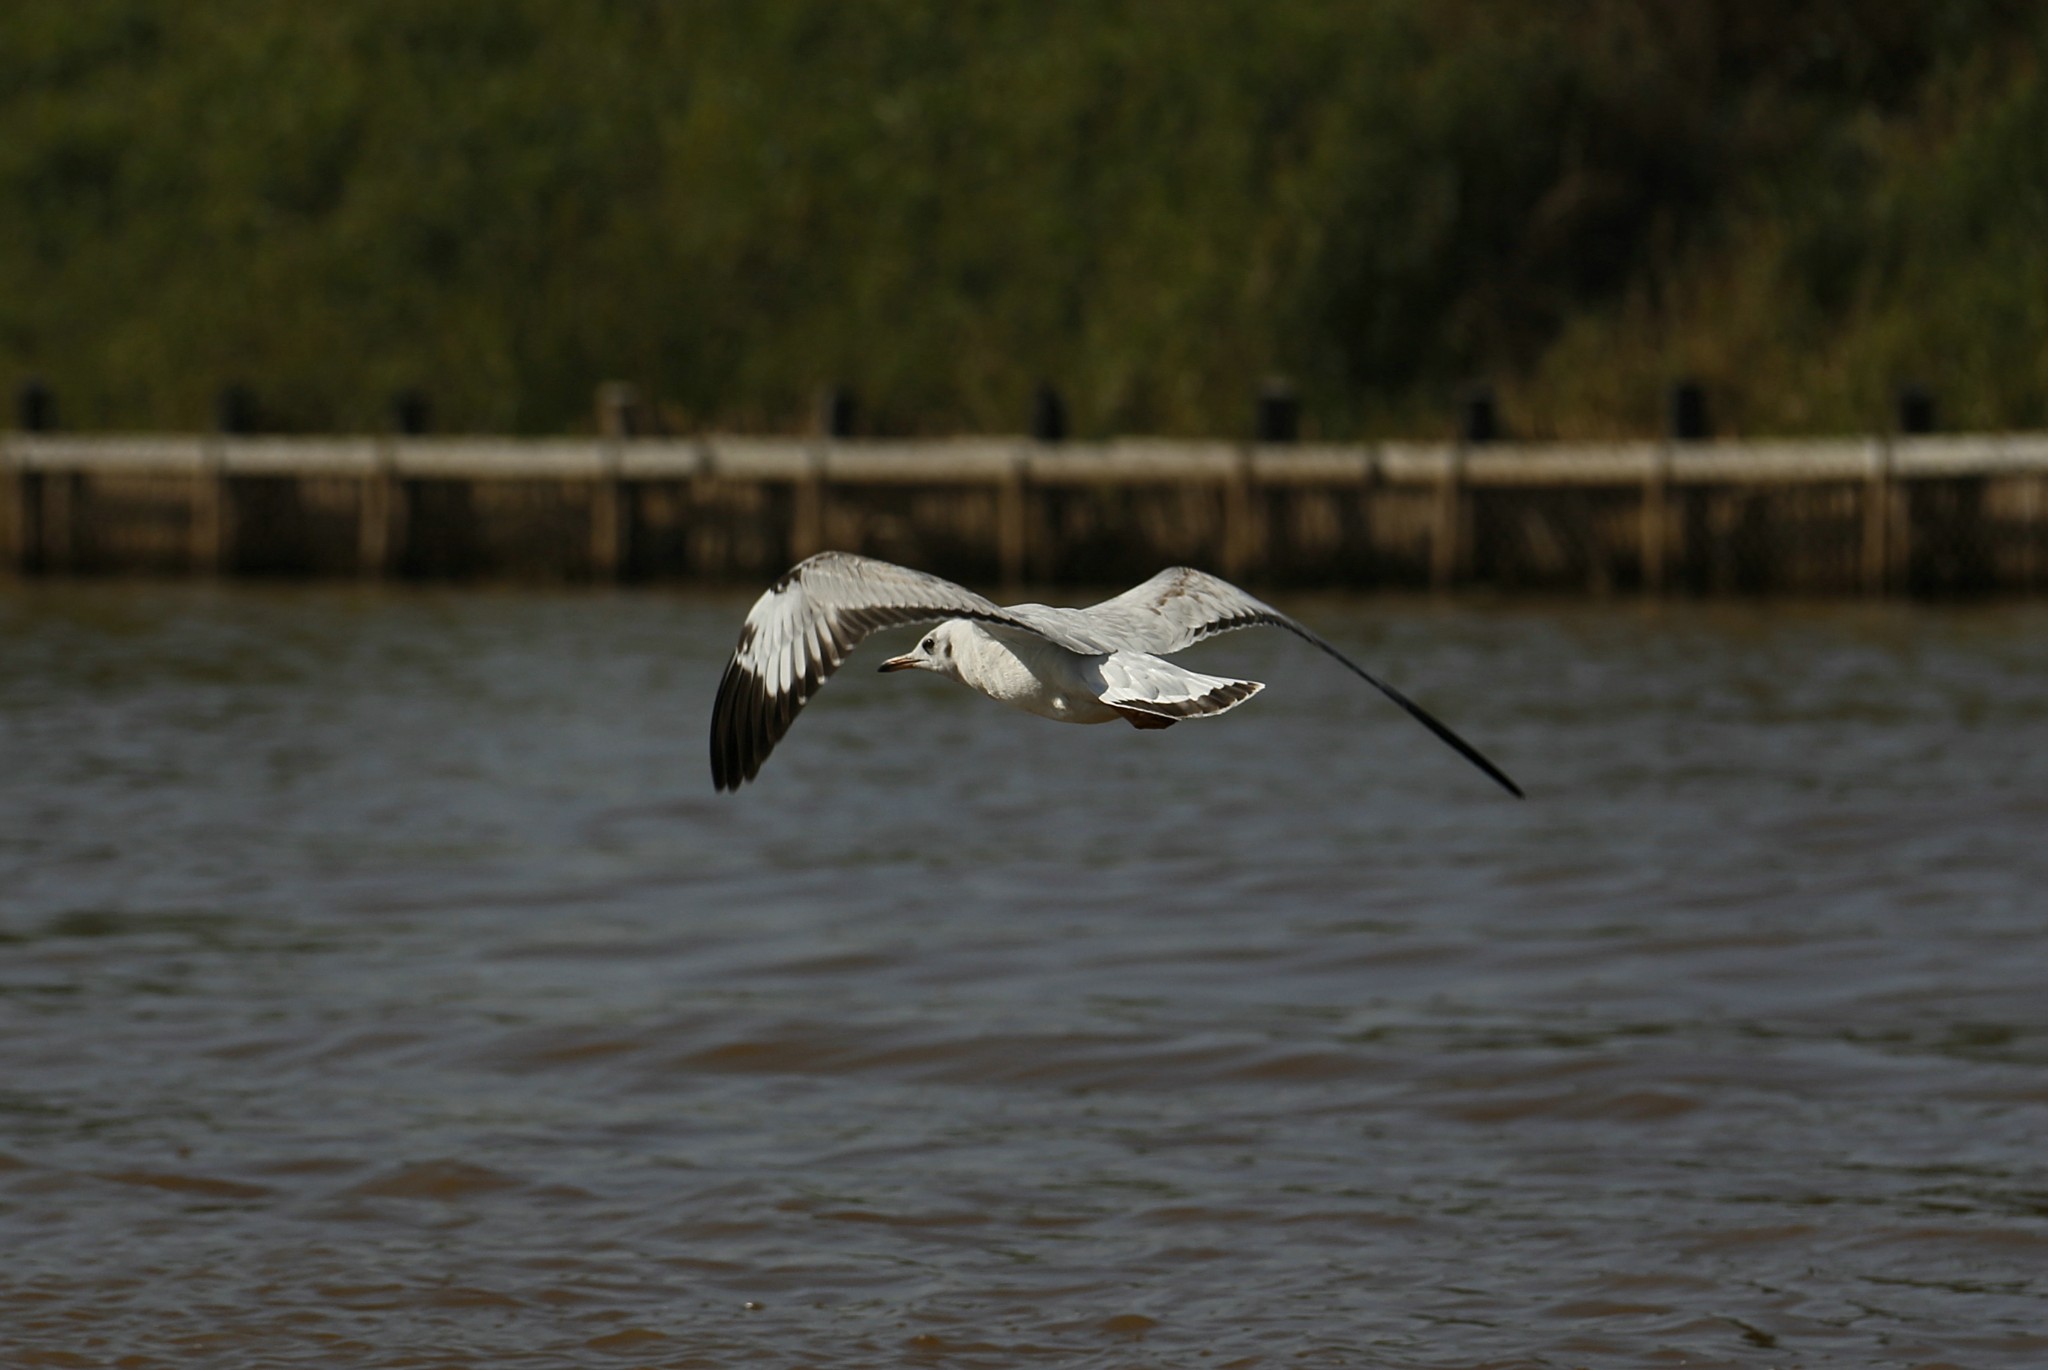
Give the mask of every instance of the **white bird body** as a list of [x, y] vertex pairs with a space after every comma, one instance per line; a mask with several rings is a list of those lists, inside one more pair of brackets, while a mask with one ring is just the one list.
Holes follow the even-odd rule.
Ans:
[[734, 789], [753, 778], [800, 710], [866, 635], [886, 627], [937, 622], [914, 650], [884, 662], [881, 670], [923, 669], [949, 677], [1005, 704], [1048, 719], [1089, 725], [1123, 719], [1140, 729], [1164, 729], [1183, 719], [1225, 714], [1265, 688], [1258, 682], [1201, 675], [1163, 658], [1210, 636], [1251, 626], [1277, 626], [1309, 642], [1370, 684], [1512, 794], [1522, 795], [1512, 780], [1450, 729], [1305, 626], [1226, 581], [1186, 567], [1171, 568], [1111, 599], [1082, 610], [1026, 604], [1004, 607], [940, 577], [840, 551], [807, 558], [762, 595], [750, 610], [714, 701], [710, 747], [715, 788]]
[[992, 628], [966, 620], [948, 620], [933, 631], [945, 651], [943, 673], [992, 699], [1045, 718], [1063, 722], [1096, 723], [1113, 721], [1119, 716], [1100, 700], [1102, 689], [1095, 658], [1072, 652], [1042, 637], [1005, 628]]
[[1222, 691], [1228, 698], [1192, 717], [1226, 712], [1264, 687], [1257, 682], [1236, 681], [1198, 674], [1158, 657], [1139, 652], [1083, 653], [1069, 650], [1035, 633], [957, 618], [940, 624], [930, 636], [935, 664], [927, 665], [916, 652], [896, 659], [897, 669], [930, 668], [1002, 703], [1050, 720], [1079, 724], [1099, 724], [1125, 719], [1144, 729], [1170, 726], [1175, 718], [1147, 711], [1150, 706], [1191, 704]]

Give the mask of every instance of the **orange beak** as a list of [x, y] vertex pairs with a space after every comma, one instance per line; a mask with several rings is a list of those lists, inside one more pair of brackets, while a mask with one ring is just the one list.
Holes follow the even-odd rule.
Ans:
[[878, 668], [879, 672], [885, 673], [915, 668], [919, 663], [913, 655], [903, 655], [886, 660]]

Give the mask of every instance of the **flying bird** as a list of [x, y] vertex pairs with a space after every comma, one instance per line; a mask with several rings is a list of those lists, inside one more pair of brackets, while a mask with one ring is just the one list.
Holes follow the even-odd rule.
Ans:
[[1141, 729], [1164, 729], [1183, 719], [1225, 714], [1263, 690], [1262, 683], [1197, 674], [1163, 658], [1217, 634], [1258, 625], [1282, 628], [1309, 642], [1370, 684], [1515, 797], [1523, 790], [1479, 751], [1406, 696], [1365, 670], [1312, 630], [1222, 579], [1187, 567], [1169, 568], [1116, 597], [1083, 609], [997, 604], [948, 580], [892, 563], [829, 550], [800, 562], [759, 598], [749, 611], [716, 695], [710, 729], [710, 759], [716, 790], [734, 790], [754, 778], [799, 711], [868, 633], [892, 627], [936, 623], [913, 650], [880, 663], [883, 673], [917, 668], [946, 676], [1004, 703], [1055, 721], [1089, 724], [1124, 720]]

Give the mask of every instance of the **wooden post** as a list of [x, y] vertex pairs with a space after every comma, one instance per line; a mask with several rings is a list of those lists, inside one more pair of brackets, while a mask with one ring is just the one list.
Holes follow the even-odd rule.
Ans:
[[4, 436], [0, 436], [0, 564], [15, 575], [25, 575], [30, 569], [30, 526], [28, 514], [29, 478]]
[[1012, 459], [996, 490], [996, 512], [999, 579], [1006, 589], [1023, 584], [1028, 564], [1028, 501], [1025, 486], [1026, 458], [1020, 455]]
[[1930, 388], [1923, 383], [1914, 382], [1900, 386], [1896, 395], [1896, 419], [1898, 431], [1904, 435], [1927, 435], [1937, 431], [1937, 408], [1935, 396]]
[[1667, 496], [1672, 453], [1669, 442], [1659, 444], [1653, 456], [1650, 471], [1644, 483], [1640, 530], [1640, 549], [1643, 591], [1650, 595], [1661, 595], [1666, 589], [1669, 516]]
[[819, 435], [827, 439], [842, 439], [854, 436], [857, 402], [851, 390], [841, 385], [830, 385], [821, 389], [816, 399], [816, 419]]
[[1376, 581], [1382, 570], [1376, 534], [1378, 530], [1378, 504], [1387, 485], [1384, 446], [1376, 441], [1367, 448], [1365, 462], [1356, 496], [1355, 513], [1356, 544], [1355, 574]]
[[1707, 574], [1709, 588], [1718, 595], [1730, 595], [1737, 587], [1732, 543], [1738, 520], [1738, 496], [1724, 483], [1717, 481], [1704, 489]]
[[[41, 483], [11, 442], [0, 434], [0, 516], [0, 540], [4, 540], [4, 563], [17, 574], [28, 574], [38, 561], [37, 532]], [[19, 383], [16, 393], [16, 415], [18, 427], [26, 433], [41, 433], [55, 429], [55, 398], [48, 385], [38, 377], [30, 377]]]
[[596, 394], [597, 424], [600, 436], [612, 440], [635, 436], [643, 430], [643, 409], [638, 388], [629, 382], [609, 381], [599, 385]]
[[244, 384], [235, 383], [224, 386], [215, 396], [215, 428], [220, 433], [228, 435], [245, 435], [256, 431], [258, 415], [254, 393]]
[[16, 392], [16, 407], [17, 425], [23, 432], [38, 433], [54, 431], [56, 424], [56, 406], [55, 397], [48, 384], [38, 377], [30, 377], [20, 382]]
[[39, 473], [39, 497], [33, 515], [37, 528], [37, 551], [40, 568], [43, 572], [68, 573], [78, 569], [77, 507], [82, 501], [82, 474], [75, 471], [46, 468]]
[[1034, 392], [1030, 414], [1030, 430], [1034, 439], [1042, 443], [1058, 443], [1066, 440], [1068, 429], [1067, 411], [1063, 398], [1050, 381], [1042, 381]]
[[1222, 487], [1223, 575], [1233, 579], [1245, 577], [1255, 569], [1261, 549], [1256, 507], [1257, 493], [1254, 486], [1250, 450], [1240, 447]]
[[590, 497], [591, 527], [591, 564], [593, 577], [608, 580], [620, 579], [626, 566], [630, 518], [627, 489], [621, 475], [622, 453], [616, 441], [606, 442], [603, 451], [603, 468], [592, 486]]
[[1672, 441], [1703, 442], [1713, 437], [1705, 388], [1699, 381], [1688, 378], [1674, 381], [1667, 390], [1667, 435]]
[[375, 468], [362, 478], [358, 498], [359, 520], [359, 574], [366, 578], [384, 577], [394, 573], [400, 561], [400, 550], [405, 539], [407, 516], [404, 487], [396, 472], [395, 454], [389, 442], [379, 446]]
[[1443, 476], [1438, 487], [1431, 543], [1431, 585], [1433, 590], [1446, 591], [1454, 587], [1463, 569], [1466, 516], [1463, 479], [1466, 447], [1462, 442], [1452, 448], [1447, 458]]
[[1262, 444], [1292, 444], [1298, 440], [1300, 407], [1297, 393], [1292, 383], [1281, 377], [1271, 377], [1262, 382], [1257, 395], [1255, 409], [1255, 441]]
[[1464, 470], [1468, 448], [1504, 439], [1495, 391], [1490, 383], [1482, 380], [1466, 385], [1457, 400], [1457, 440], [1449, 455], [1438, 491], [1431, 545], [1431, 586], [1436, 591], [1452, 589], [1466, 570], [1469, 520], [1464, 487]]
[[731, 569], [730, 538], [723, 520], [712, 520], [708, 512], [716, 507], [720, 486], [717, 446], [708, 442], [700, 445], [699, 454], [687, 481], [687, 511], [681, 516], [684, 528], [683, 566], [687, 573], [699, 577], [719, 577]]
[[825, 451], [815, 448], [808, 453], [806, 472], [796, 479], [793, 487], [789, 558], [792, 563], [802, 560], [824, 549]]
[[1479, 381], [1467, 385], [1458, 398], [1458, 429], [1461, 445], [1478, 445], [1502, 440], [1502, 433], [1495, 392], [1490, 383]]
[[398, 434], [406, 436], [420, 436], [427, 433], [430, 425], [431, 407], [427, 394], [419, 388], [407, 388], [396, 393], [392, 398], [391, 409], [393, 427]]
[[231, 536], [232, 511], [222, 444], [216, 439], [203, 444], [201, 465], [193, 479], [189, 520], [189, 563], [194, 574], [217, 575], [230, 565], [229, 549]]
[[2026, 532], [2021, 570], [2023, 590], [2033, 592], [2039, 588], [2041, 563], [2040, 546], [2043, 531], [2044, 499], [2044, 479], [2039, 473], [2024, 478], [2026, 494], [2024, 525]]
[[1882, 436], [1874, 440], [1871, 468], [1863, 489], [1863, 512], [1864, 516], [1862, 581], [1865, 593], [1881, 597], [1895, 586], [1890, 565], [1893, 521], [1892, 460], [1892, 441]]

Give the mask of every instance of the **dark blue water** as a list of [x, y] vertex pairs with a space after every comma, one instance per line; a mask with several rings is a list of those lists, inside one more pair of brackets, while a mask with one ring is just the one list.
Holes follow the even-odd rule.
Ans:
[[710, 696], [748, 596], [31, 585], [0, 589], [0, 1319], [0, 1355], [18, 1364], [1251, 1366], [2040, 1365], [2048, 1350], [2048, 609], [1479, 605], [1289, 599], [1286, 604], [1470, 735], [1530, 790], [1518, 805], [1344, 673], [1292, 640], [1241, 633], [1196, 650], [1190, 664], [1270, 682], [1245, 709], [1163, 732], [1063, 727], [1002, 709], [945, 682], [848, 667], [743, 794], [714, 797], [703, 752]]

